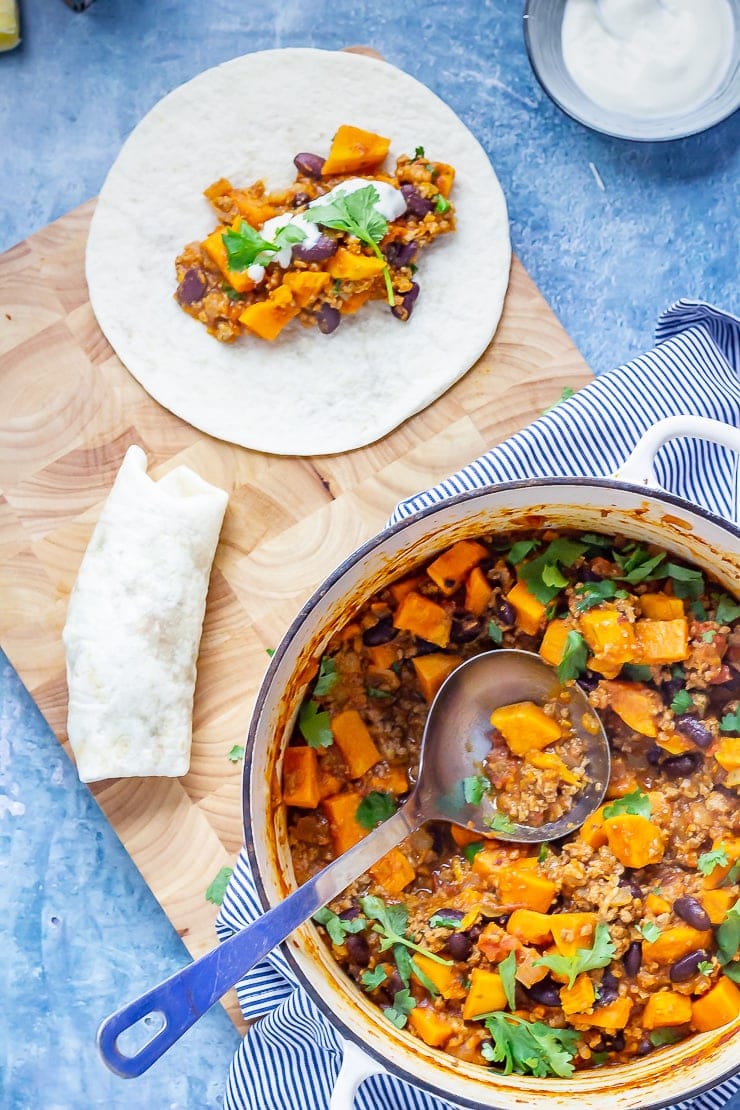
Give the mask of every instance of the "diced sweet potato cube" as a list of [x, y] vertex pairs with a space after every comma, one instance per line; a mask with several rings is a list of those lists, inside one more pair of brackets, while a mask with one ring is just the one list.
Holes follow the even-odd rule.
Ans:
[[342, 314], [354, 314], [360, 310], [367, 301], [374, 298], [374, 286], [368, 288], [356, 291], [346, 296], [343, 296], [338, 307]]
[[342, 124], [334, 135], [328, 156], [324, 162], [321, 172], [323, 177], [356, 173], [363, 170], [370, 170], [381, 164], [389, 151], [390, 139], [351, 125]]
[[725, 771], [730, 772], [740, 769], [740, 738], [727, 736], [721, 739], [717, 748], [713, 753], [715, 759]]
[[575, 1014], [582, 1014], [588, 1011], [593, 1007], [595, 999], [595, 992], [594, 985], [587, 973], [582, 973], [576, 977], [573, 987], [562, 986], [559, 993], [562, 1010], [566, 1015]]
[[318, 771], [318, 758], [316, 750], [305, 745], [286, 748], [283, 761], [283, 801], [286, 806], [294, 806], [302, 808], [317, 808], [320, 798]]
[[603, 681], [601, 686], [607, 693], [609, 706], [630, 728], [644, 736], [653, 737], [658, 735], [657, 716], [663, 712], [663, 703], [659, 694], [641, 683], [616, 681]]
[[695, 746], [691, 741], [684, 737], [680, 733], [675, 732], [659, 735], [656, 739], [657, 745], [665, 751], [672, 755], [678, 755], [690, 750], [695, 750]]
[[634, 814], [622, 814], [605, 820], [605, 829], [608, 843], [612, 852], [625, 867], [639, 869], [659, 862], [663, 857], [665, 849], [665, 841], [661, 829], [647, 818]]
[[493, 588], [485, 573], [480, 567], [476, 565], [470, 573], [467, 579], [465, 589], [465, 609], [476, 616], [481, 616], [485, 611], [491, 599]]
[[437, 162], [433, 162], [433, 182], [444, 197], [449, 197], [454, 182], [455, 172], [454, 168], [448, 164]]
[[512, 753], [521, 757], [533, 749], [541, 750], [561, 738], [562, 732], [559, 723], [531, 700], [498, 707], [491, 715], [491, 723], [503, 737]]
[[375, 744], [365, 723], [357, 710], [349, 709], [341, 712], [331, 718], [331, 726], [335, 742], [341, 751], [348, 769], [349, 778], [356, 779], [362, 777], [368, 770], [381, 760], [381, 754]]
[[518, 626], [525, 634], [534, 635], [538, 633], [545, 618], [546, 606], [532, 594], [523, 580], [519, 580], [506, 596], [506, 600], [513, 606], [516, 614], [516, 622]]
[[550, 621], [545, 630], [539, 649], [539, 653], [543, 660], [552, 666], [557, 667], [562, 661], [566, 641], [569, 633], [572, 629], [572, 624], [567, 620], [559, 619]]
[[531, 909], [544, 913], [549, 909], [556, 896], [557, 888], [554, 883], [529, 868], [520, 867], [515, 863], [499, 871], [497, 878], [497, 885], [499, 897], [502, 903]]
[[642, 1023], [646, 1030], [684, 1025], [692, 1019], [692, 1005], [691, 1000], [688, 996], [669, 990], [663, 990], [650, 995], [643, 1012]]
[[496, 1011], [503, 1010], [507, 1004], [506, 995], [499, 973], [475, 967], [470, 973], [470, 987], [464, 1004], [462, 1016], [464, 1020], [470, 1021], [483, 1014]]
[[728, 911], [736, 901], [736, 896], [734, 892], [726, 888], [707, 889], [698, 894], [698, 899], [705, 910], [713, 926], [722, 925]]
[[522, 947], [522, 942], [512, 934], [494, 922], [489, 922], [482, 931], [477, 943], [479, 949], [491, 963], [499, 963], [509, 955], [511, 951], [515, 951]]
[[367, 835], [367, 830], [360, 825], [356, 818], [357, 809], [362, 800], [362, 795], [358, 791], [338, 794], [324, 798], [321, 802], [321, 808], [325, 814], [329, 823], [335, 855], [343, 854]]
[[395, 613], [393, 622], [395, 627], [408, 631], [417, 636], [442, 648], [446, 647], [449, 642], [452, 620], [451, 616], [444, 608], [425, 596], [412, 590], [402, 600]]
[[393, 583], [389, 587], [389, 591], [398, 606], [410, 591], [416, 591], [418, 587], [425, 579], [425, 575], [421, 574], [417, 574], [408, 576]]
[[373, 668], [380, 670], [389, 670], [396, 661], [396, 650], [391, 642], [369, 647], [366, 649]]
[[349, 250], [348, 248], [340, 247], [328, 262], [327, 267], [328, 275], [336, 280], [363, 281], [376, 276], [382, 273], [385, 265], [384, 260], [371, 255], [367, 255]]
[[549, 943], [552, 939], [551, 925], [555, 915], [550, 915], [527, 909], [521, 908], [513, 911], [507, 922], [506, 928], [509, 933], [530, 945], [542, 946]]
[[604, 819], [603, 812], [606, 806], [602, 805], [590, 815], [586, 819], [581, 828], [580, 835], [593, 849], [597, 849], [607, 843], [607, 837], [604, 825]]
[[634, 655], [635, 663], [651, 666], [672, 664], [687, 659], [689, 654], [688, 623], [685, 616], [669, 620], [638, 620], [634, 627], [636, 641]]
[[652, 620], [663, 621], [684, 617], [685, 613], [683, 600], [663, 593], [645, 593], [638, 598], [643, 617]]
[[661, 914], [670, 912], [671, 908], [671, 902], [652, 891], [650, 891], [645, 899], [645, 910], [657, 917]]
[[290, 290], [296, 305], [300, 308], [305, 307], [314, 301], [319, 294], [326, 288], [329, 283], [330, 278], [328, 273], [321, 271], [289, 271], [284, 274], [282, 284]]
[[724, 975], [713, 988], [700, 998], [693, 1001], [691, 1021], [693, 1028], [700, 1032], [706, 1032], [726, 1024], [736, 1019], [740, 1013], [740, 990], [733, 981]]
[[374, 880], [390, 894], [398, 894], [415, 879], [415, 870], [403, 852], [397, 848], [393, 848], [374, 865], [369, 869]]
[[[246, 271], [233, 271], [229, 267], [227, 250], [223, 240], [225, 228], [219, 227], [202, 242], [202, 247], [212, 260], [218, 267], [231, 287], [238, 292], [245, 292], [250, 290], [254, 287], [254, 283], [248, 276]], [[242, 219], [238, 218], [232, 226], [237, 231]]]
[[416, 1005], [409, 1014], [409, 1023], [420, 1038], [431, 1047], [444, 1047], [450, 1039], [454, 1031], [452, 1024], [430, 1006]]
[[569, 913], [556, 913], [551, 916], [551, 933], [556, 948], [560, 955], [573, 956], [580, 949], [587, 949], [592, 946], [595, 928], [598, 922], [598, 914], [591, 912], [573, 912]]
[[461, 656], [438, 653], [431, 653], [423, 656], [412, 657], [412, 662], [420, 689], [426, 701], [431, 703], [446, 678], [461, 664], [462, 660]]
[[454, 963], [441, 964], [419, 953], [412, 953], [412, 957], [422, 973], [431, 981], [442, 996], [446, 998], [456, 993], [459, 983]]
[[618, 997], [615, 1001], [607, 1005], [595, 1008], [592, 1013], [570, 1014], [570, 1022], [575, 1026], [585, 1027], [589, 1026], [610, 1031], [614, 1031], [625, 1028], [628, 1022], [633, 1003], [631, 999], [624, 997]]
[[270, 341], [275, 340], [285, 326], [301, 311], [294, 301], [291, 291], [287, 287], [280, 285], [274, 290], [266, 300], [256, 302], [248, 306], [239, 314], [239, 321], [260, 338]]
[[472, 869], [476, 875], [488, 878], [497, 875], [502, 868], [515, 862], [520, 863], [521, 849], [516, 845], [507, 846], [494, 842], [486, 846], [476, 854], [472, 864]]
[[409, 789], [408, 777], [405, 768], [398, 766], [390, 766], [380, 770], [371, 777], [370, 789], [399, 795], [407, 793]]
[[723, 850], [727, 859], [727, 863], [714, 866], [710, 873], [704, 877], [702, 884], [705, 889], [714, 889], [720, 887], [736, 862], [740, 859], [740, 837], [726, 836], [713, 840], [712, 851]]
[[593, 654], [588, 666], [607, 678], [615, 678], [624, 664], [633, 660], [635, 641], [633, 627], [625, 615], [615, 608], [596, 607], [582, 614], [578, 620], [579, 628]]
[[459, 589], [469, 572], [487, 556], [487, 549], [481, 544], [471, 540], [460, 540], [434, 560], [427, 568], [427, 573], [443, 594], [449, 596]]
[[655, 963], [668, 966], [689, 953], [696, 950], [709, 947], [712, 943], [713, 935], [711, 930], [697, 930], [688, 925], [683, 924], [665, 929], [661, 933], [654, 941], [644, 941], [642, 945], [642, 955], [645, 963]]

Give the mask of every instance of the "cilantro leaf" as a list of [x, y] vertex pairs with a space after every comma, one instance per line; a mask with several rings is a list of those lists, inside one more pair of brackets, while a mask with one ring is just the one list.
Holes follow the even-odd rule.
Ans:
[[414, 160], [417, 160], [425, 158], [425, 150], [424, 146], [420, 145], [415, 147]]
[[221, 235], [226, 251], [229, 269], [236, 272], [244, 271], [254, 264], [263, 252], [274, 252], [275, 246], [270, 241], [266, 240], [246, 220], [241, 219], [236, 229], [230, 227]]
[[738, 706], [733, 713], [728, 713], [724, 715], [719, 724], [719, 729], [723, 732], [740, 734], [740, 706]]
[[636, 546], [629, 553], [615, 552], [615, 559], [623, 573], [618, 578], [631, 584], [639, 583], [653, 577], [665, 577], [666, 572], [662, 571], [658, 576], [654, 573], [665, 559], [664, 553], [653, 556], [644, 548]]
[[406, 935], [408, 920], [408, 908], [401, 904], [387, 904], [377, 896], [368, 895], [360, 898], [360, 905], [366, 916], [376, 923], [371, 928], [380, 938], [380, 952], [386, 951], [398, 944], [402, 945], [437, 963], [447, 966], [451, 965], [452, 961], [444, 959], [413, 942]]
[[388, 222], [376, 206], [380, 199], [378, 190], [371, 183], [366, 186], [349, 193], [340, 191], [334, 195], [329, 203], [310, 205], [303, 215], [305, 219], [332, 229], [343, 231], [354, 236], [367, 245], [384, 264], [383, 273], [387, 294], [388, 303], [393, 307], [395, 301], [389, 269], [385, 257], [380, 250], [378, 245], [388, 231]]
[[222, 867], [212, 881], [206, 890], [205, 895], [205, 899], [213, 904], [221, 906], [228, 883], [233, 872], [233, 868], [227, 867]]
[[510, 817], [504, 813], [496, 812], [490, 818], [486, 818], [484, 822], [494, 833], [513, 833], [515, 830], [515, 826]]
[[[723, 965], [729, 964], [737, 954], [740, 947], [740, 897], [728, 911], [722, 923], [717, 930], [716, 936], [717, 944], [717, 955], [719, 962]], [[723, 967], [724, 974], [728, 973], [726, 967]]]
[[601, 604], [602, 602], [616, 598], [624, 598], [628, 596], [628, 592], [622, 588], [614, 581], [610, 579], [603, 579], [595, 582], [578, 583], [575, 587], [575, 592], [578, 596], [575, 605], [575, 610], [581, 613]]
[[735, 961], [735, 962], [725, 965], [722, 969], [723, 974], [728, 978], [735, 983], [740, 984], [740, 962]]
[[236, 763], [240, 762], [244, 756], [245, 749], [243, 745], [234, 745], [227, 754], [227, 757], [231, 762]]
[[649, 796], [638, 787], [634, 791], [616, 799], [603, 810], [603, 818], [607, 819], [627, 814], [642, 816], [649, 819], [651, 815], [651, 804]]
[[638, 930], [649, 943], [653, 943], [661, 934], [661, 929], [653, 922], [647, 921], [637, 926]]
[[314, 688], [313, 692], [315, 696], [322, 696], [328, 693], [337, 683], [339, 676], [336, 669], [336, 663], [334, 659], [325, 655], [321, 660], [320, 664], [319, 673]]
[[579, 536], [581, 541], [591, 547], [606, 549], [612, 547], [612, 541], [611, 537], [596, 533], [584, 533]]
[[473, 861], [478, 853], [483, 850], [485, 844], [481, 841], [477, 841], [466, 845], [462, 848], [462, 852], [467, 861], [472, 864]]
[[715, 619], [719, 625], [728, 625], [733, 621], [740, 617], [740, 604], [736, 603], [727, 594], [723, 594], [718, 597]]
[[706, 876], [710, 875], [717, 866], [724, 867], [729, 861], [724, 845], [720, 844], [717, 848], [706, 852], [702, 854], [698, 857], [697, 864], [698, 869]]
[[693, 706], [693, 700], [687, 689], [680, 689], [672, 699], [670, 709], [677, 715], [682, 715], [687, 713]]
[[652, 676], [650, 667], [642, 664], [631, 664], [627, 663], [622, 668], [622, 675], [630, 681], [637, 682], [646, 682], [650, 680]]
[[466, 803], [477, 806], [480, 805], [484, 795], [490, 791], [491, 787], [491, 781], [484, 775], [474, 775], [464, 778], [462, 782], [463, 792]]
[[498, 971], [507, 1001], [509, 1007], [512, 1011], [516, 1009], [516, 972], [517, 968], [515, 951], [511, 951], [507, 957], [498, 964]]
[[443, 910], [432, 915], [428, 923], [431, 928], [440, 927], [444, 928], [457, 929], [460, 924], [460, 918], [447, 915]]
[[329, 713], [325, 711], [320, 711], [318, 704], [312, 699], [302, 705], [299, 714], [299, 730], [309, 746], [315, 748], [327, 747], [333, 745], [333, 735], [331, 727]]
[[372, 830], [385, 821], [395, 813], [397, 808], [397, 801], [392, 793], [378, 791], [372, 791], [362, 799], [357, 808], [355, 816], [358, 823], [367, 830]]
[[415, 1001], [411, 996], [409, 988], [405, 988], [394, 995], [393, 1003], [392, 1007], [387, 1007], [383, 1009], [383, 1013], [389, 1021], [399, 1029], [403, 1029], [407, 1023], [408, 1015], [415, 1006]]
[[529, 1022], [512, 1014], [496, 1012], [482, 1016], [492, 1040], [492, 1045], [485, 1043], [480, 1048], [485, 1058], [491, 1062], [504, 1064], [504, 1074], [529, 1074], [539, 1077], [554, 1075], [566, 1078], [573, 1074], [572, 1061], [580, 1034], [572, 1029], [557, 1029], [541, 1022]]
[[519, 575], [525, 582], [531, 593], [543, 604], [550, 602], [567, 583], [559, 568], [572, 566], [587, 549], [586, 545], [562, 536], [550, 543], [542, 554], [523, 564], [518, 570]]
[[325, 928], [333, 944], [339, 946], [343, 944], [347, 935], [359, 933], [367, 927], [367, 921], [361, 916], [350, 918], [340, 917], [326, 907], [322, 907], [313, 916], [313, 920]]
[[697, 965], [697, 971], [701, 974], [706, 975], [710, 975], [713, 969], [713, 965], [712, 961], [700, 961]]
[[691, 569], [670, 562], [665, 565], [664, 571], [673, 581], [675, 596], [679, 598], [690, 598], [696, 601], [704, 592], [705, 588], [704, 577], [700, 571]]
[[563, 684], [575, 679], [586, 670], [588, 655], [588, 649], [585, 639], [577, 630], [570, 630], [567, 635], [561, 660], [556, 669], [558, 680]]
[[649, 1041], [653, 1047], [659, 1047], [676, 1043], [683, 1036], [680, 1032], [674, 1029], [668, 1028], [660, 1028], [652, 1031], [649, 1035]]
[[546, 408], [541, 412], [543, 416], [552, 411], [555, 407], [575, 394], [575, 390], [565, 385], [562, 390], [559, 398], [551, 405]]
[[394, 695], [390, 692], [376, 687], [368, 686], [367, 685], [366, 690], [368, 697], [379, 699], [391, 699]]
[[539, 864], [540, 863], [545, 862], [549, 854], [549, 848], [547, 842], [542, 842], [538, 850], [537, 860]]
[[437, 195], [435, 202], [435, 211], [440, 214], [444, 214], [452, 207], [450, 203], [441, 193]]
[[501, 644], [503, 640], [503, 631], [495, 621], [491, 620], [488, 625], [488, 630], [487, 628], [488, 635], [492, 642], [496, 644]]
[[605, 967], [612, 961], [616, 954], [616, 949], [607, 926], [600, 922], [596, 927], [594, 934], [594, 941], [591, 949], [578, 949], [573, 956], [551, 955], [544, 956], [535, 962], [533, 966], [545, 966], [559, 975], [567, 975], [569, 979], [568, 987], [572, 988], [577, 976], [583, 972]]
[[382, 965], [377, 965], [374, 969], [363, 971], [360, 977], [362, 985], [368, 990], [374, 990], [384, 982], [388, 977], [386, 972]]
[[528, 539], [515, 542], [508, 553], [506, 559], [511, 565], [515, 566], [520, 562], [533, 550], [540, 544], [537, 540]]

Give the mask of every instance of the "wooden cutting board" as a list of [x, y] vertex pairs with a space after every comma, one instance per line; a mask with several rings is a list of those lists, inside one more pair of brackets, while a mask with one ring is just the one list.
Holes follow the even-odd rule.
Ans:
[[[69, 592], [98, 513], [129, 444], [141, 444], [155, 478], [182, 462], [229, 492], [230, 498], [212, 575], [198, 667], [191, 770], [185, 778], [116, 780], [93, 785], [92, 792], [194, 958], [213, 946], [216, 908], [204, 899], [205, 890], [220, 868], [232, 865], [242, 842], [241, 767], [226, 758], [231, 747], [244, 741], [253, 704], [269, 655], [307, 596], [337, 564], [382, 526], [399, 499], [433, 484], [534, 419], [569, 386], [576, 389], [590, 379], [588, 367], [516, 258], [503, 315], [495, 338], [476, 366], [441, 398], [376, 444], [344, 454], [307, 458], [270, 456], [214, 440], [173, 416], [151, 399], [117, 359], [98, 327], [88, 300], [84, 271], [84, 248], [93, 205], [90, 201], [0, 257], [0, 643], [62, 744], [66, 747], [66, 683], [61, 634]], [[226, 1007], [238, 1023], [235, 995]]]

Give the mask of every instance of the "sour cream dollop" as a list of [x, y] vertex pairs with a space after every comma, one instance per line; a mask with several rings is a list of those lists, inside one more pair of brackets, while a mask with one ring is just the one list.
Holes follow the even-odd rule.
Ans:
[[[389, 223], [406, 213], [407, 205], [402, 192], [386, 182], [356, 178], [349, 178], [336, 186], [328, 192], [310, 202], [308, 208], [323, 206], [330, 203], [340, 195], [347, 195], [371, 184], [376, 190], [379, 198], [373, 206]], [[316, 244], [321, 234], [320, 225], [306, 219], [304, 213], [285, 213], [265, 221], [260, 233], [266, 241], [272, 242], [277, 231], [289, 224], [304, 232], [305, 236], [300, 245], [308, 249]], [[284, 269], [291, 264], [292, 248], [289, 244], [272, 256], [270, 262], [274, 261]], [[248, 276], [256, 285], [264, 279], [265, 267], [255, 262], [246, 271]]]
[[730, 0], [566, 0], [562, 26], [562, 49], [564, 63], [573, 80], [592, 101], [609, 110], [623, 112], [635, 117], [652, 118], [680, 115], [700, 106], [721, 86], [731, 63], [735, 30]]

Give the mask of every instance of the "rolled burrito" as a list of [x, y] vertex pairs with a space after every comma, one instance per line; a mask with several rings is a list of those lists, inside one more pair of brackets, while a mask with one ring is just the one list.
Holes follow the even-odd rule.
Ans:
[[69, 695], [68, 734], [82, 782], [114, 777], [184, 775], [189, 769], [192, 734], [192, 709], [198, 653], [211, 568], [228, 498], [226, 492], [206, 482], [186, 466], [179, 466], [155, 483], [146, 473], [147, 459], [140, 446], [129, 447], [86, 550], [70, 598], [63, 634]]

